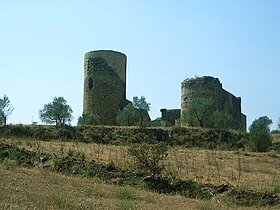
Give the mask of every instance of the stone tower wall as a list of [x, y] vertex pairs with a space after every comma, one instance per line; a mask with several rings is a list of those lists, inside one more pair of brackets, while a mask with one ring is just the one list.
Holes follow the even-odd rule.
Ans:
[[161, 121], [165, 123], [165, 126], [172, 126], [176, 125], [176, 120], [179, 120], [181, 115], [181, 110], [179, 109], [163, 109], [159, 110], [161, 111], [161, 119], [162, 117]]
[[217, 106], [221, 107], [222, 93], [222, 86], [218, 79], [216, 78], [206, 76], [204, 77], [200, 77], [188, 79], [184, 80], [181, 84], [181, 112], [187, 111], [186, 110], [192, 98], [199, 98], [201, 97], [213, 99], [213, 101], [217, 102]]
[[92, 113], [98, 115], [100, 119], [100, 123], [106, 125], [112, 125], [116, 124], [116, 118], [118, 111], [124, 107], [126, 103], [126, 64], [127, 60], [126, 56], [122, 53], [114, 51], [104, 50], [97, 51], [92, 51], [85, 54], [84, 61], [84, 94], [83, 113]]
[[215, 103], [218, 110], [225, 111], [229, 112], [232, 115], [236, 122], [238, 127], [243, 130], [246, 129], [246, 116], [241, 113], [241, 97], [236, 97], [232, 94], [222, 88], [222, 84], [220, 82], [218, 78], [207, 76], [203, 76], [205, 77], [200, 77], [188, 79], [184, 80], [181, 84], [181, 113], [187, 110], [190, 102], [193, 98], [208, 98], [212, 99]]
[[[237, 123], [241, 124], [241, 99], [240, 97], [236, 97], [232, 94], [225, 90], [222, 90], [222, 106], [223, 104], [222, 110], [228, 111], [234, 118]], [[239, 126], [240, 128], [240, 125]]]

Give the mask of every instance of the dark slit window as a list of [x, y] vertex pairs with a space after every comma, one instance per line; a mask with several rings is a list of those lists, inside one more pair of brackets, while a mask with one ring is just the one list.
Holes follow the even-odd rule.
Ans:
[[89, 90], [93, 89], [93, 82], [92, 78], [89, 78], [89, 82], [88, 80], [89, 84], [88, 82], [89, 88]]

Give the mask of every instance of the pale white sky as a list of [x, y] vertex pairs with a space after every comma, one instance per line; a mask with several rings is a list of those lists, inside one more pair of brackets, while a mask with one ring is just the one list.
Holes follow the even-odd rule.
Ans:
[[242, 98], [242, 110], [247, 116], [247, 124], [250, 125], [254, 119], [266, 115], [272, 119], [274, 123], [271, 128], [275, 130], [277, 120], [280, 115], [279, 79], [280, 59], [280, 1], [276, 0], [194, 0], [178, 0], [174, 1], [162, 0], [105, 0], [101, 1], [93, 0], [43, 0], [39, 1], [31, 0], [14, 0], [10, 1], [0, 1], [0, 98], [5, 94], [10, 98], [15, 110], [7, 122], [29, 124], [33, 121], [38, 121], [38, 111], [56, 96], [63, 96], [74, 111], [74, 119], [72, 124], [76, 124], [78, 118], [82, 113], [83, 89], [83, 57], [85, 53], [92, 50], [107, 49], [115, 50], [125, 53], [128, 59], [127, 74], [127, 99], [132, 100], [133, 96], [144, 96], [151, 105], [150, 116], [154, 118], [160, 116], [160, 108], [180, 108], [180, 83], [187, 77], [210, 75], [219, 78], [226, 90]]

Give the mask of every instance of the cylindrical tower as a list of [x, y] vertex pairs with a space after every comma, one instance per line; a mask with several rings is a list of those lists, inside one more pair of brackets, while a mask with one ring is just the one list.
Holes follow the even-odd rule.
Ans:
[[108, 50], [100, 50], [96, 51], [92, 51], [85, 54], [84, 61], [84, 95], [83, 112], [88, 115], [89, 113], [97, 115], [99, 118], [101, 123], [105, 125], [112, 125], [116, 124], [116, 118], [118, 111], [124, 107], [126, 103], [126, 66], [127, 58], [125, 54], [119, 52]]
[[213, 100], [217, 105], [219, 109], [222, 104], [221, 105], [222, 91], [222, 85], [219, 80], [220, 79], [208, 76], [204, 76], [202, 77], [198, 77], [184, 80], [181, 84], [181, 112], [184, 112], [187, 108], [190, 101], [195, 98], [208, 98]]

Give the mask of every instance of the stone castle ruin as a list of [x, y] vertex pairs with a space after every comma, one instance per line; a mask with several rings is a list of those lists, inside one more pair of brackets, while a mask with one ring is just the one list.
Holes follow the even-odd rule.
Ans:
[[172, 126], [180, 124], [181, 110], [182, 109], [168, 109], [162, 108], [164, 109], [160, 109], [161, 113], [162, 125], [165, 126]]
[[126, 68], [127, 58], [125, 54], [119, 52], [107, 50], [99, 50], [97, 51], [92, 51], [85, 54], [84, 61], [84, 91], [83, 112], [86, 114], [93, 114], [97, 115], [100, 119], [100, 123], [104, 125], [116, 125], [116, 118], [119, 110], [121, 110], [129, 103], [126, 99]]
[[[100, 124], [107, 125], [116, 125], [116, 118], [120, 110], [121, 110], [131, 102], [126, 99], [126, 68], [127, 58], [125, 54], [119, 52], [107, 50], [90, 51], [86, 53], [84, 59], [84, 89], [83, 112], [85, 114], [95, 114], [100, 120]], [[246, 116], [241, 113], [241, 98], [237, 97], [225, 90], [223, 88], [218, 78], [208, 76], [185, 79], [181, 84], [181, 109], [161, 109], [162, 117], [162, 122], [164, 126], [171, 126], [180, 123], [180, 117], [182, 113], [188, 109], [188, 105], [192, 99], [202, 97], [211, 98], [217, 105], [217, 109], [223, 111], [226, 109], [233, 117], [237, 124], [238, 128], [245, 130], [246, 128]], [[146, 113], [146, 118], [150, 121], [149, 113]]]
[[246, 116], [241, 111], [241, 97], [236, 97], [228, 91], [224, 90], [218, 78], [207, 76], [199, 77], [184, 80], [181, 84], [181, 113], [185, 112], [188, 108], [188, 106], [191, 100], [198, 97], [203, 98], [208, 98], [213, 100], [217, 106], [216, 109], [220, 111], [225, 111], [229, 113], [234, 119], [236, 123], [235, 127], [242, 130], [246, 130]]
[[216, 109], [220, 111], [225, 111], [229, 113], [234, 119], [236, 123], [235, 127], [242, 130], [246, 130], [246, 116], [241, 111], [241, 97], [235, 97], [234, 95], [223, 89], [222, 85], [218, 78], [207, 76], [202, 77], [191, 78], [184, 80], [181, 84], [181, 109], [173, 109], [169, 110], [165, 109], [161, 109], [162, 115], [162, 119], [166, 124], [171, 125], [175, 125], [177, 120], [179, 120], [182, 113], [184, 113], [188, 108], [191, 101], [196, 98], [207, 98], [212, 100], [217, 105]]

